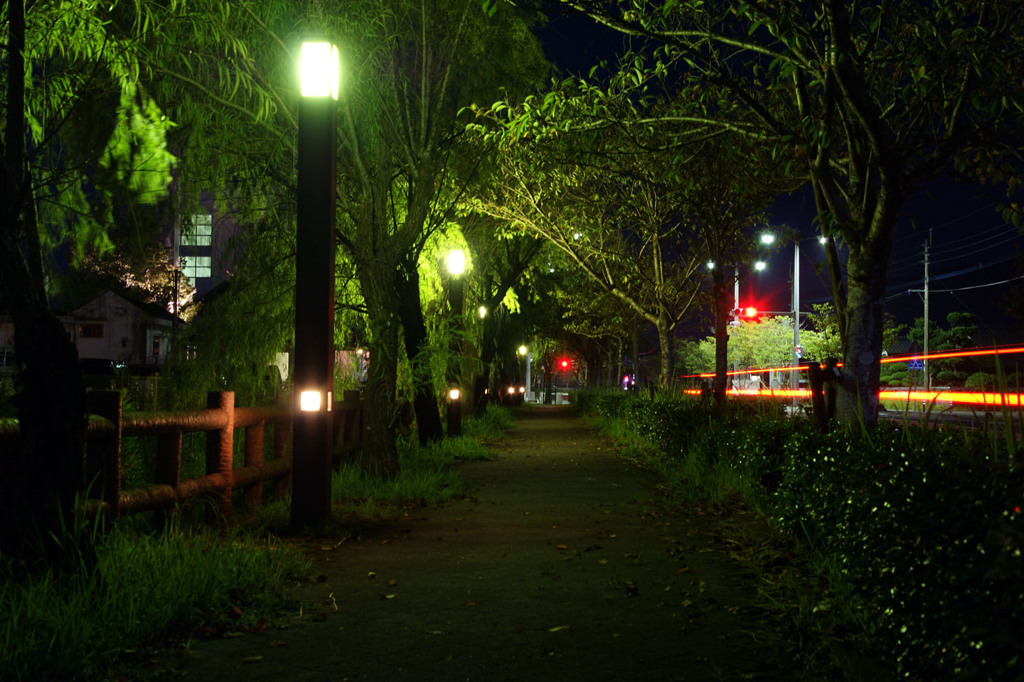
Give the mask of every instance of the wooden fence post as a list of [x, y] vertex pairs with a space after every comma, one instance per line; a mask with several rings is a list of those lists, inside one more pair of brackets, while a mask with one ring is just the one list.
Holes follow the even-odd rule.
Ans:
[[[264, 461], [264, 440], [265, 422], [261, 422], [245, 429], [244, 442], [244, 466], [261, 465]], [[245, 504], [246, 514], [254, 514], [261, 504], [263, 497], [263, 481], [258, 481], [249, 487], [245, 494]]]
[[227, 418], [224, 428], [207, 432], [206, 475], [220, 474], [226, 483], [218, 499], [218, 519], [211, 519], [211, 522], [228, 525], [231, 518], [233, 451], [234, 405], [234, 392], [212, 392], [208, 394], [207, 408], [223, 410]]
[[808, 368], [808, 383], [811, 395], [812, 410], [815, 426], [819, 433], [825, 433], [827, 430], [828, 416], [827, 417], [823, 391], [823, 386], [824, 378], [819, 362], [810, 361], [806, 363]]
[[[292, 418], [285, 421], [275, 421], [274, 426], [274, 458], [285, 458], [292, 459]], [[291, 489], [291, 468], [286, 476], [279, 478], [273, 488], [273, 499], [279, 499], [290, 493]]]
[[[157, 457], [155, 471], [154, 483], [158, 485], [166, 485], [174, 489], [176, 499], [180, 483], [181, 459], [183, 436], [182, 431], [176, 430], [172, 432], [157, 436]], [[171, 518], [177, 513], [178, 505], [176, 501], [171, 509], [166, 511], [158, 510], [155, 524], [158, 529], [163, 529]]]
[[87, 396], [89, 412], [109, 420], [113, 426], [113, 430], [93, 437], [87, 445], [86, 469], [89, 483], [98, 485], [101, 498], [106, 503], [108, 520], [116, 520], [119, 516], [119, 508], [121, 473], [122, 405], [122, 396], [120, 391], [90, 391]]

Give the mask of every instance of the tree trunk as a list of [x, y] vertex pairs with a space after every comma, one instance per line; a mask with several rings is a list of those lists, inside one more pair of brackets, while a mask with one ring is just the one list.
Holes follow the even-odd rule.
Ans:
[[413, 405], [416, 417], [419, 444], [423, 445], [442, 439], [444, 434], [429, 365], [425, 350], [428, 340], [427, 332], [423, 318], [420, 294], [418, 270], [414, 260], [406, 259], [400, 272], [396, 273], [396, 283], [406, 354], [412, 368], [412, 378], [414, 390]]
[[394, 478], [399, 472], [396, 438], [397, 426], [396, 391], [399, 345], [399, 302], [394, 283], [394, 267], [381, 260], [367, 259], [358, 265], [358, 274], [367, 309], [368, 322], [370, 330], [368, 379], [364, 397], [364, 431], [361, 466], [369, 474], [383, 478]]
[[719, 267], [712, 270], [713, 288], [713, 299], [715, 311], [715, 375], [713, 381], [713, 391], [715, 402], [720, 405], [726, 402], [728, 362], [728, 325], [731, 309], [729, 292], [724, 268]]
[[675, 357], [674, 332], [666, 316], [663, 311], [659, 316], [657, 328], [660, 350], [660, 370], [659, 383], [661, 388], [666, 388], [673, 382], [674, 378]]
[[631, 328], [631, 353], [633, 365], [634, 381], [634, 390], [639, 390], [644, 384], [645, 377], [641, 370], [639, 345], [640, 347], [640, 336], [639, 321], [635, 321]]
[[587, 368], [587, 380], [586, 385], [590, 388], [595, 389], [600, 388], [603, 382], [604, 372], [602, 352], [600, 347], [595, 343], [591, 343], [586, 356]]
[[[30, 266], [40, 262], [39, 241], [30, 181], [24, 164], [24, 79], [20, 76], [8, 79], [4, 155], [0, 170], [0, 295], [9, 305], [15, 328], [15, 350], [25, 368], [18, 378], [15, 402], [21, 435], [17, 447], [6, 453], [0, 484], [0, 553], [32, 564], [43, 561], [54, 567], [75, 568], [81, 558], [67, 550], [85, 548], [73, 532], [75, 528], [75, 497], [84, 487], [83, 448], [87, 418], [84, 384], [75, 349], [62, 325], [48, 308], [41, 272]], [[23, 0], [8, 2], [7, 74], [24, 74], [25, 17]]]
[[884, 246], [871, 250], [864, 248], [850, 252], [847, 268], [847, 329], [842, 372], [843, 377], [839, 403], [839, 416], [842, 421], [872, 426], [877, 423], [879, 404], [878, 396], [884, 313], [885, 289], [887, 280], [888, 250]]

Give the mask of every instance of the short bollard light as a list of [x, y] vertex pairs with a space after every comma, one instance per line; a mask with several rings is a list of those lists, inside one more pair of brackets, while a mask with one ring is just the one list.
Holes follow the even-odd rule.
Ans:
[[457, 387], [452, 387], [449, 391], [448, 395], [449, 399], [447, 417], [447, 433], [448, 437], [456, 437], [461, 435], [461, 390]]
[[318, 390], [305, 390], [300, 392], [299, 405], [300, 412], [320, 412], [323, 406], [326, 405], [326, 412], [332, 411], [332, 392], [326, 392], [326, 400], [324, 400], [325, 392]]

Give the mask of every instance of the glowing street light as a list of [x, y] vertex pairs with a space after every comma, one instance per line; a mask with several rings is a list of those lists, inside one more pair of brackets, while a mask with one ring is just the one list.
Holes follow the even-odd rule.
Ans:
[[329, 518], [331, 509], [330, 493], [332, 456], [333, 330], [335, 249], [336, 141], [335, 116], [339, 69], [337, 48], [328, 42], [307, 42], [302, 45], [299, 65], [300, 91], [297, 150], [297, 214], [295, 309], [295, 361], [294, 384], [297, 399], [293, 438], [292, 500], [291, 521], [293, 527], [320, 526]]
[[452, 249], [449, 253], [446, 259], [447, 268], [453, 276], [458, 277], [465, 273], [466, 267], [465, 253], [460, 249]]
[[[462, 276], [467, 268], [465, 253], [460, 249], [451, 249], [447, 255], [446, 260], [446, 267], [451, 276], [449, 284], [449, 297], [451, 321], [453, 328], [461, 330], [461, 320], [463, 312], [464, 298]], [[447, 428], [449, 438], [461, 435], [461, 402], [457, 396], [449, 401]], [[456, 387], [461, 385], [461, 378], [456, 370], [450, 367], [448, 373], [448, 378]], [[454, 355], [463, 352], [456, 334], [451, 341], [451, 350]], [[486, 310], [482, 308], [481, 319], [486, 314]]]

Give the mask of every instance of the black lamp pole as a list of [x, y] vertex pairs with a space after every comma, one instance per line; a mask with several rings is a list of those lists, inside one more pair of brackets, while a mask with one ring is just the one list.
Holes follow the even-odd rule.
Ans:
[[320, 526], [330, 517], [330, 486], [332, 459], [333, 345], [335, 243], [336, 152], [335, 99], [329, 87], [323, 96], [302, 96], [299, 106], [297, 176], [297, 228], [294, 389], [297, 400], [294, 425], [291, 524], [295, 528]]

